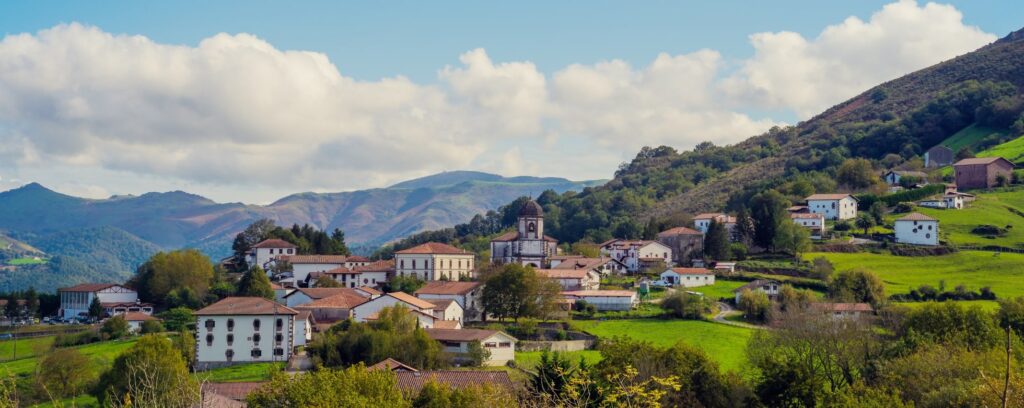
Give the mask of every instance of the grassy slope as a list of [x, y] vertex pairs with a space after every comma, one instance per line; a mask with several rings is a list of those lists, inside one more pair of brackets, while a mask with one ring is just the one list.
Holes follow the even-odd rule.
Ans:
[[685, 290], [703, 293], [707, 299], [716, 300], [723, 297], [728, 298], [734, 298], [733, 290], [747, 283], [742, 281], [732, 281], [722, 280], [718, 279], [714, 285], [692, 288], [688, 288]]
[[951, 290], [962, 283], [971, 289], [976, 290], [984, 286], [990, 286], [999, 298], [1024, 296], [1024, 255], [1010, 253], [996, 254], [991, 252], [971, 251], [964, 251], [944, 256], [916, 257], [902, 257], [885, 254], [861, 253], [808, 253], [803, 256], [808, 260], [818, 256], [826, 256], [835, 266], [837, 271], [861, 268], [874, 272], [885, 282], [887, 294], [904, 293], [923, 284], [927, 284], [937, 288], [941, 280], [945, 281], [947, 290]]
[[[76, 347], [79, 352], [93, 360], [93, 364], [97, 369], [104, 368], [110, 365], [114, 358], [132, 346], [137, 341], [135, 339], [102, 342]], [[14, 375], [29, 374], [35, 371], [39, 358], [37, 357], [32, 357], [4, 363], [0, 365], [0, 369], [5, 369]]]
[[[581, 357], [590, 365], [598, 363], [602, 357], [599, 351], [595, 350], [581, 350], [583, 351], [562, 352], [569, 360], [574, 363], [578, 362]], [[515, 360], [519, 367], [529, 370], [531, 370], [539, 363], [542, 352], [538, 351], [532, 352], [516, 352]]]
[[253, 363], [247, 364], [220, 368], [212, 370], [197, 373], [193, 375], [199, 380], [211, 382], [240, 382], [263, 381], [269, 380], [272, 373], [283, 368], [284, 363]]
[[990, 148], [976, 154], [979, 157], [1002, 157], [1007, 159], [1016, 164], [1024, 163], [1024, 137], [1019, 137], [1007, 142]]
[[981, 126], [974, 124], [965, 128], [946, 139], [941, 144], [949, 148], [955, 152], [964, 147], [969, 147], [989, 136], [993, 134], [1004, 134], [1005, 130]]
[[[1024, 189], [1017, 190], [978, 194], [977, 199], [962, 210], [946, 210], [922, 208], [916, 210], [922, 213], [940, 220], [940, 237], [944, 240], [957, 244], [996, 245], [1008, 247], [1020, 247], [1024, 241], [1024, 218], [1012, 212], [1009, 208], [1024, 212]], [[971, 229], [982, 224], [987, 224], [1002, 227], [1013, 225], [1006, 236], [990, 239], [970, 233]]]
[[0, 341], [0, 361], [7, 361], [13, 359], [16, 342], [17, 355], [18, 359], [30, 357], [44, 353], [49, 350], [55, 338], [54, 336], [45, 336], [25, 339]]
[[605, 338], [623, 335], [640, 340], [649, 341], [660, 346], [670, 346], [680, 341], [702, 348], [711, 358], [719, 363], [723, 370], [738, 370], [745, 359], [745, 349], [747, 341], [752, 333], [752, 330], [703, 321], [682, 320], [634, 319], [625, 319], [621, 320], [591, 321], [578, 321], [573, 324], [592, 334]]

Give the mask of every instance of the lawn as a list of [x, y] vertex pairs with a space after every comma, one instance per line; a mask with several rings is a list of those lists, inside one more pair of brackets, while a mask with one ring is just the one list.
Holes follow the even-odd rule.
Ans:
[[42, 337], [38, 337], [14, 340], [4, 340], [0, 341], [0, 361], [7, 361], [15, 358], [15, 345], [16, 347], [17, 355], [16, 357], [20, 359], [34, 356], [44, 353], [49, 350], [55, 338], [54, 336], [46, 336]]
[[16, 266], [31, 265], [42, 264], [47, 263], [45, 259], [30, 257], [24, 257], [22, 258], [16, 258], [8, 260], [7, 263], [10, 265]]
[[993, 147], [976, 154], [977, 157], [1002, 157], [1016, 164], [1024, 162], [1024, 137], [1019, 137], [1017, 138], [1002, 144], [994, 146]]
[[724, 370], [738, 370], [745, 359], [745, 349], [747, 341], [752, 334], [752, 330], [710, 322], [689, 320], [633, 319], [590, 321], [578, 321], [573, 324], [579, 328], [599, 337], [606, 338], [622, 335], [650, 342], [663, 347], [671, 346], [680, 341], [703, 349], [709, 357], [718, 362]]
[[76, 397], [60, 400], [55, 403], [45, 403], [34, 405], [33, 408], [55, 408], [59, 407], [63, 408], [72, 407], [82, 408], [91, 407], [99, 407], [99, 403], [96, 398], [90, 395], [81, 395]]
[[[581, 350], [583, 351], [561, 352], [561, 354], [566, 356], [571, 362], [576, 363], [582, 358], [590, 365], [598, 363], [602, 359], [600, 352], [596, 350]], [[531, 370], [539, 363], [542, 351], [534, 351], [532, 352], [516, 352], [515, 359], [517, 365], [524, 369]]]
[[1024, 296], [1024, 255], [1011, 253], [996, 253], [980, 251], [963, 251], [957, 253], [940, 256], [916, 257], [905, 257], [888, 254], [860, 253], [809, 253], [804, 255], [805, 259], [812, 259], [819, 256], [823, 256], [830, 260], [838, 271], [862, 268], [874, 272], [886, 283], [886, 294], [904, 293], [923, 284], [927, 284], [937, 288], [940, 281], [944, 281], [948, 291], [963, 283], [970, 289], [977, 290], [985, 286], [990, 286], [999, 298], [1006, 298]]
[[[941, 239], [955, 244], [988, 245], [994, 245], [1020, 248], [1024, 242], [1024, 218], [1016, 214], [1014, 210], [1024, 212], [1024, 188], [1013, 190], [978, 194], [976, 200], [967, 204], [967, 208], [960, 210], [947, 210], [923, 208], [916, 208], [918, 212], [939, 219], [940, 223], [939, 230]], [[993, 225], [998, 227], [1015, 226], [1010, 228], [1005, 236], [990, 239], [983, 236], [971, 233], [972, 228], [983, 224]], [[899, 217], [891, 216], [889, 222]]]
[[[999, 309], [999, 305], [997, 301], [983, 300], [974, 300], [972, 301], [956, 301], [957, 304], [968, 307], [975, 306], [979, 306], [984, 310], [990, 312], [995, 312]], [[894, 305], [906, 306], [910, 308], [919, 308], [933, 302], [893, 302]]]
[[688, 288], [677, 288], [680, 290], [684, 290], [698, 292], [704, 294], [705, 298], [715, 301], [721, 298], [734, 298], [733, 290], [749, 282], [716, 279], [715, 284], [707, 286]]
[[241, 382], [264, 381], [269, 380], [272, 372], [283, 369], [284, 363], [252, 363], [221, 368], [195, 373], [194, 375], [197, 379], [212, 382]]
[[[119, 340], [102, 342], [76, 347], [79, 352], [93, 360], [93, 365], [98, 369], [104, 369], [108, 367], [117, 356], [132, 346], [136, 342], [136, 338], [127, 340]], [[11, 373], [16, 375], [29, 374], [35, 371], [39, 358], [37, 357], [30, 357], [4, 363], [0, 365], [0, 370], [6, 369]]]

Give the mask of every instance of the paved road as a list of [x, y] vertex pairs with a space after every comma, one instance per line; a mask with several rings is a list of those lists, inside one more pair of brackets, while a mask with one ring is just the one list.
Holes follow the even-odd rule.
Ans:
[[725, 317], [731, 312], [736, 310], [728, 304], [723, 302], [718, 302], [719, 312], [713, 319], [714, 322], [739, 327], [753, 329], [766, 329], [766, 327], [727, 320]]

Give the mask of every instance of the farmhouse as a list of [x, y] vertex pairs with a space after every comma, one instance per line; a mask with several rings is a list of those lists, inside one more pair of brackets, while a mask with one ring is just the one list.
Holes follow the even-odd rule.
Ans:
[[433, 315], [434, 304], [424, 300], [402, 292], [392, 292], [365, 302], [352, 308], [353, 320], [360, 322], [365, 321], [372, 315], [376, 315], [382, 308], [398, 305], [402, 305], [414, 312], [420, 312], [432, 317]]
[[925, 199], [918, 202], [917, 205], [923, 207], [941, 209], [964, 209], [964, 199], [963, 195], [955, 193], [950, 193], [940, 196], [936, 196]]
[[339, 292], [299, 305], [292, 307], [299, 311], [306, 311], [310, 312], [314, 321], [318, 323], [328, 323], [341, 321], [349, 319], [352, 315], [351, 310], [355, 307], [369, 300], [371, 298], [362, 296], [353, 291], [351, 292]]
[[918, 213], [912, 213], [895, 221], [894, 228], [896, 242], [901, 243], [917, 245], [938, 245], [938, 220], [934, 218]]
[[535, 272], [540, 276], [557, 281], [565, 291], [582, 290], [598, 290], [600, 281], [600, 275], [596, 272], [590, 269], [539, 269]]
[[958, 161], [953, 165], [956, 184], [959, 189], [970, 189], [991, 188], [997, 185], [1000, 178], [1004, 179], [1007, 183], [1010, 181], [1014, 167], [1013, 163], [1001, 157], [990, 157], [986, 158], [969, 158]]
[[691, 260], [695, 258], [699, 258], [703, 256], [703, 249], [704, 233], [696, 230], [684, 227], [677, 227], [660, 232], [657, 236], [657, 241], [663, 244], [671, 249], [672, 261], [675, 265], [685, 265], [690, 264]]
[[647, 267], [659, 264], [666, 265], [670, 265], [672, 261], [672, 249], [665, 245], [657, 241], [639, 240], [628, 240], [615, 239], [601, 243], [601, 252], [603, 256], [607, 256], [618, 261], [626, 266], [627, 271], [631, 273], [635, 273]]
[[89, 308], [94, 298], [98, 298], [104, 309], [105, 314], [110, 315], [132, 312], [140, 312], [146, 314], [153, 314], [153, 304], [139, 302], [137, 292], [122, 285], [111, 283], [96, 283], [94, 284], [82, 284], [58, 289], [61, 305], [59, 315], [65, 318], [74, 318], [88, 315]]
[[790, 217], [794, 223], [808, 230], [812, 239], [822, 239], [825, 228], [826, 227], [824, 215], [811, 213], [790, 213]]
[[781, 285], [778, 281], [762, 279], [758, 279], [750, 282], [733, 290], [736, 304], [739, 304], [741, 295], [746, 290], [764, 292], [770, 299], [775, 299], [779, 292]]
[[567, 299], [573, 301], [582, 301], [595, 306], [596, 310], [601, 311], [619, 311], [630, 310], [636, 306], [639, 302], [636, 292], [628, 290], [583, 290], [579, 291], [566, 291], [562, 292], [562, 296]]
[[482, 307], [481, 298], [483, 290], [483, 284], [479, 282], [456, 282], [432, 281], [427, 283], [414, 293], [416, 297], [428, 301], [448, 299], [454, 300], [463, 308], [465, 321], [479, 321], [482, 317]]
[[952, 164], [954, 159], [954, 152], [948, 147], [941, 145], [936, 145], [925, 152], [924, 157], [925, 167], [930, 168], [934, 168], [943, 167]]
[[515, 344], [517, 340], [513, 337], [501, 331], [476, 329], [425, 329], [426, 333], [432, 338], [442, 343], [444, 350], [454, 355], [457, 361], [466, 361], [469, 350], [470, 344], [477, 341], [491, 354], [483, 365], [494, 366], [502, 366], [515, 359]]
[[606, 275], [612, 273], [620, 273], [626, 270], [625, 265], [620, 262], [609, 257], [589, 258], [578, 256], [570, 257], [552, 257], [551, 264], [551, 269], [582, 269], [591, 270], [601, 275]]
[[693, 287], [712, 285], [715, 283], [715, 276], [713, 271], [702, 268], [671, 268], [661, 273], [660, 278], [672, 286]]
[[464, 277], [473, 277], [475, 254], [447, 244], [431, 242], [410, 248], [395, 252], [395, 271], [400, 276], [410, 276], [427, 281], [446, 280], [458, 280]]
[[702, 233], [706, 234], [711, 223], [713, 221], [724, 224], [731, 238], [736, 224], [736, 217], [730, 216], [724, 213], [703, 213], [693, 217], [695, 229]]
[[196, 312], [196, 369], [201, 370], [241, 363], [258, 362], [287, 361], [292, 353], [294, 334], [294, 319], [298, 311], [266, 299], [257, 297], [228, 297]]
[[491, 262], [497, 264], [514, 264], [529, 265], [535, 268], [543, 268], [548, 266], [551, 257], [557, 255], [557, 240], [544, 234], [544, 213], [542, 207], [533, 200], [528, 200], [519, 211], [516, 231], [511, 231], [492, 240], [490, 244], [491, 252]]
[[279, 256], [297, 255], [297, 246], [281, 239], [267, 239], [252, 246], [250, 250], [246, 253], [246, 262], [250, 268], [257, 266], [268, 271], [274, 259]]
[[811, 213], [823, 215], [826, 220], [844, 220], [856, 218], [857, 212], [857, 199], [853, 196], [849, 194], [815, 194], [806, 198], [807, 206]]

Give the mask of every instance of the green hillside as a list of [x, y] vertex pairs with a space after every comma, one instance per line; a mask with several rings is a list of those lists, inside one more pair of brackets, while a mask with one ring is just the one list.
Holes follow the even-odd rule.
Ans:
[[[940, 223], [940, 239], [953, 244], [966, 245], [993, 245], [1007, 247], [1024, 248], [1024, 187], [1002, 191], [979, 193], [975, 201], [967, 204], [967, 208], [960, 210], [947, 210], [923, 208], [917, 208], [916, 211], [938, 219]], [[1005, 235], [991, 238], [970, 232], [979, 225], [990, 225], [1005, 229]], [[893, 215], [893, 219], [901, 215]]]
[[1024, 164], [1024, 137], [1017, 137], [1017, 138], [982, 151], [976, 154], [977, 157], [1003, 157], [1018, 165], [1018, 166]]
[[944, 140], [941, 144], [949, 148], [955, 152], [965, 147], [972, 148], [988, 138], [1000, 138], [1005, 137], [1008, 132], [1007, 130], [983, 126], [976, 124], [972, 124]]

